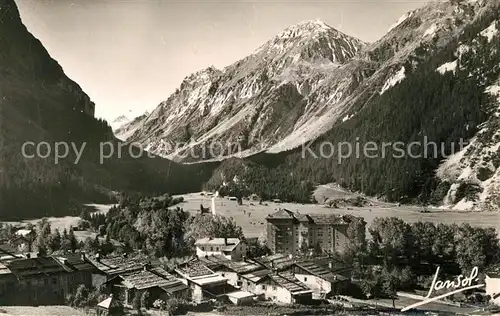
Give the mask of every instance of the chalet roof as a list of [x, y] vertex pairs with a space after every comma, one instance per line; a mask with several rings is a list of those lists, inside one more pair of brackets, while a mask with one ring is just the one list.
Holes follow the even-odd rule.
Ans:
[[58, 256], [52, 256], [65, 270], [69, 272], [78, 271], [90, 271], [96, 269], [92, 263], [84, 257], [82, 259], [82, 254], [74, 253], [76, 254], [70, 254]]
[[292, 295], [297, 294], [305, 293], [308, 292], [312, 292], [307, 286], [302, 283], [297, 279], [296, 279], [294, 275], [290, 273], [281, 273], [277, 274], [270, 274], [269, 277], [281, 287], [289, 291]]
[[228, 280], [224, 277], [221, 276], [217, 274], [211, 274], [213, 275], [208, 275], [204, 276], [194, 277], [190, 279], [193, 282], [201, 286], [211, 286], [217, 284], [226, 284]]
[[271, 269], [283, 270], [288, 268], [290, 267], [296, 262], [294, 258], [289, 256], [290, 255], [279, 254], [276, 254], [272, 255], [266, 256], [255, 260], [253, 260], [264, 265], [268, 268]]
[[196, 246], [200, 245], [207, 246], [217, 246], [221, 248], [221, 251], [231, 251], [235, 249], [240, 243], [240, 239], [236, 238], [201, 238], [203, 239], [198, 239], [195, 243]]
[[213, 270], [217, 270], [221, 268], [224, 268], [232, 261], [230, 260], [224, 256], [220, 255], [211, 255], [209, 256], [202, 256], [197, 259], [210, 269]]
[[303, 262], [297, 262], [296, 265], [312, 275], [313, 275], [329, 282], [333, 283], [347, 280], [347, 278], [341, 275], [336, 274], [332, 272], [323, 266], [321, 266], [312, 261], [305, 261]]
[[198, 260], [200, 261], [210, 269], [214, 271], [219, 271], [222, 269], [228, 269], [235, 272], [240, 274], [247, 273], [265, 268], [264, 266], [256, 262], [252, 261], [232, 261], [223, 256], [219, 255], [210, 255], [212, 256], [199, 257]]
[[190, 278], [198, 277], [203, 276], [209, 276], [214, 274], [214, 271], [213, 271], [200, 261], [195, 259], [196, 260], [191, 260], [180, 265], [177, 269], [178, 270], [183, 274]]
[[171, 294], [188, 289], [188, 286], [181, 282], [179, 284], [175, 284], [163, 286], [160, 287], [161, 289], [170, 294]]
[[263, 269], [263, 270], [254, 271], [250, 273], [244, 274], [240, 277], [242, 277], [252, 282], [256, 283], [258, 282], [272, 273], [272, 271], [267, 269]]
[[99, 270], [104, 273], [108, 275], [115, 275], [123, 273], [141, 270], [148, 261], [146, 258], [140, 257], [132, 257], [114, 256], [116, 257], [101, 258], [98, 260], [94, 258], [89, 258], [89, 261]]
[[12, 273], [19, 277], [41, 274], [52, 274], [66, 272], [62, 265], [52, 257], [37, 257], [39, 258], [20, 259], [14, 260], [7, 264], [8, 268], [12, 271]]
[[149, 270], [142, 270], [119, 275], [123, 280], [123, 284], [128, 288], [134, 288], [139, 290], [151, 288], [155, 287], [168, 288], [173, 287], [177, 287], [181, 288], [181, 285], [184, 285], [183, 289], [187, 288], [182, 282], [161, 268], [156, 268]]

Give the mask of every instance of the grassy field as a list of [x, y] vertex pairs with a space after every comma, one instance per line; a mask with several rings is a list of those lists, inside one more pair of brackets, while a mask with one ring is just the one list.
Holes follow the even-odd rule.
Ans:
[[[473, 226], [486, 227], [495, 227], [500, 234], [500, 213], [488, 212], [476, 212], [454, 211], [439, 209], [429, 209], [427, 213], [422, 213], [423, 208], [418, 206], [399, 206], [395, 204], [387, 203], [369, 199], [370, 206], [362, 207], [329, 208], [321, 204], [302, 204], [265, 202], [261, 205], [257, 202], [244, 200], [242, 205], [238, 205], [236, 201], [231, 201], [226, 198], [215, 198], [216, 213], [224, 216], [233, 217], [237, 224], [242, 226], [244, 232], [247, 237], [258, 237], [265, 233], [266, 225], [265, 217], [281, 208], [285, 208], [292, 211], [297, 211], [304, 214], [351, 214], [363, 217], [369, 226], [376, 217], [398, 217], [410, 223], [421, 221], [427, 221], [435, 223], [457, 224], [468, 223]], [[197, 193], [182, 195], [185, 201], [179, 206], [193, 214], [200, 211], [200, 205], [211, 208], [211, 198]], [[329, 186], [322, 186], [315, 192], [316, 200], [321, 201], [330, 198], [343, 198], [357, 196]], [[58, 228], [61, 232], [64, 228], [69, 229], [70, 226], [76, 226], [80, 217], [51, 217], [49, 220], [53, 229]], [[75, 234], [79, 240], [83, 240], [87, 237], [95, 238], [95, 233], [78, 230]], [[88, 204], [99, 212], [107, 212], [112, 205]], [[35, 223], [39, 220], [29, 220], [22, 223], [18, 222], [13, 224], [21, 225], [27, 222]]]
[[[351, 214], [364, 217], [368, 227], [376, 217], [398, 217], [410, 223], [421, 221], [427, 221], [435, 223], [457, 224], [468, 223], [473, 226], [488, 227], [495, 227], [500, 233], [500, 213], [484, 212], [475, 212], [453, 211], [438, 209], [429, 209], [427, 213], [422, 213], [422, 207], [414, 206], [400, 206], [393, 204], [371, 201], [372, 206], [362, 207], [340, 208], [337, 209], [329, 208], [319, 204], [305, 204], [277, 203], [267, 202], [260, 206], [258, 202], [243, 201], [243, 205], [238, 205], [236, 201], [231, 201], [225, 198], [216, 198], [215, 201], [216, 212], [221, 215], [233, 217], [237, 224], [241, 225], [246, 236], [249, 237], [258, 237], [265, 232], [265, 217], [274, 212], [280, 208], [284, 208], [293, 211], [297, 211], [304, 214]], [[199, 212], [201, 203], [205, 208], [211, 206], [211, 198], [202, 195], [198, 193], [183, 195], [185, 202], [180, 205], [184, 210], [194, 213]]]
[[86, 316], [87, 314], [73, 308], [65, 306], [41, 306], [37, 307], [19, 306], [8, 306], [6, 307], [0, 306], [0, 316], [55, 316]]

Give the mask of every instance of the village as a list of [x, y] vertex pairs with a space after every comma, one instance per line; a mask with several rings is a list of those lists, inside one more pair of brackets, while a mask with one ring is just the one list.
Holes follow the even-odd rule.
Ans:
[[[344, 260], [346, 253], [353, 252], [352, 244], [361, 245], [366, 243], [366, 224], [361, 216], [331, 214], [301, 214], [284, 209], [280, 209], [266, 217], [266, 254], [257, 256], [250, 251], [251, 239], [230, 237], [205, 237], [196, 239], [191, 256], [165, 262], [138, 252], [115, 251], [106, 253], [97, 252], [89, 253], [82, 248], [50, 254], [38, 252], [33, 241], [37, 233], [33, 227], [17, 229], [11, 239], [0, 241], [0, 306], [35, 306], [70, 305], [83, 308], [92, 315], [121, 315], [129, 313], [144, 313], [149, 310], [175, 315], [199, 311], [223, 311], [229, 308], [251, 306], [302, 306], [299, 314], [310, 308], [322, 308], [327, 316], [341, 310], [381, 310], [398, 311], [406, 306], [420, 301], [425, 296], [394, 289], [393, 296], [376, 294], [375, 288], [367, 290], [359, 286], [363, 281], [357, 271], [356, 262]], [[500, 269], [490, 266], [485, 276], [486, 285], [482, 297], [488, 297], [487, 302], [481, 299], [468, 304], [458, 303], [451, 300], [442, 300], [429, 304], [426, 310], [436, 310], [445, 312], [474, 311], [489, 309], [500, 303]], [[215, 205], [211, 210], [201, 207], [200, 214], [203, 218], [215, 217]]]

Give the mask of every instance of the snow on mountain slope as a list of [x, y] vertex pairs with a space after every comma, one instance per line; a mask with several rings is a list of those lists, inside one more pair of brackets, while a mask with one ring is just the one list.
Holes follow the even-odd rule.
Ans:
[[[314, 139], [331, 129], [334, 124], [341, 121], [347, 116], [352, 117], [363, 105], [365, 100], [375, 93], [385, 92], [393, 86], [391, 82], [397, 83], [404, 80], [402, 68], [406, 71], [417, 68], [419, 62], [424, 62], [426, 52], [430, 49], [439, 49], [444, 46], [459, 35], [468, 22], [473, 21], [487, 9], [489, 2], [479, 0], [474, 3], [460, 3], [454, 4], [449, 1], [440, 2], [436, 1], [408, 13], [401, 18], [387, 34], [378, 41], [365, 47], [345, 65], [341, 67], [344, 76], [352, 78], [350, 94], [339, 96], [334, 85], [340, 72], [332, 73], [321, 82], [315, 92], [319, 95], [327, 96], [327, 98], [319, 97], [324, 106], [324, 111], [296, 129], [282, 140], [278, 142], [267, 151], [273, 154], [295, 148], [310, 140]], [[331, 95], [332, 90], [334, 98], [330, 100]]]
[[124, 115], [121, 115], [116, 118], [110, 123], [109, 124], [111, 127], [113, 131], [114, 131], [121, 126], [132, 121], [128, 117]]
[[405, 79], [405, 67], [403, 66], [396, 74], [387, 80], [382, 89], [380, 93], [381, 94], [382, 94], [388, 90], [392, 87], [393, 87], [400, 82]]
[[123, 141], [127, 141], [133, 134], [137, 129], [137, 128], [141, 126], [142, 123], [149, 115], [148, 111], [142, 115], [138, 116], [131, 120], [129, 119], [121, 121], [123, 122], [115, 128], [113, 128], [113, 130], [115, 137]]
[[447, 72], [455, 72], [458, 65], [458, 60], [454, 60], [454, 61], [446, 63], [442, 65], [436, 69], [439, 73], [443, 74]]
[[[333, 103], [353, 90], [353, 74], [343, 67], [365, 44], [361, 41], [346, 35], [319, 21], [306, 21], [288, 28], [264, 44], [247, 57], [221, 70], [210, 67], [186, 77], [177, 91], [158, 106], [129, 139], [129, 141], [139, 142], [150, 151], [162, 156], [188, 162], [190, 157], [203, 155], [196, 160], [204, 160], [231, 155], [235, 149], [251, 154], [265, 149], [324, 112], [326, 107], [333, 105], [322, 102], [326, 97]], [[328, 87], [335, 88], [326, 95], [317, 91], [325, 81], [335, 80]], [[212, 144], [218, 146], [219, 152], [208, 155], [205, 149]]]
[[[438, 50], [457, 37], [466, 25], [478, 17], [489, 3], [483, 0], [473, 2], [453, 3], [449, 1], [436, 1], [403, 16], [385, 36], [375, 43], [367, 45], [332, 28], [320, 21], [306, 21], [289, 27], [245, 58], [221, 70], [210, 67], [185, 78], [178, 90], [156, 108], [127, 141], [140, 143], [153, 153], [179, 161], [190, 162], [214, 159], [222, 159], [237, 154], [243, 157], [262, 151], [274, 153], [290, 150], [318, 137], [329, 130], [335, 123], [354, 116], [372, 94], [386, 93], [405, 78], [405, 73], [418, 68], [418, 64], [424, 61], [428, 52]], [[218, 150], [214, 152], [214, 144]]]

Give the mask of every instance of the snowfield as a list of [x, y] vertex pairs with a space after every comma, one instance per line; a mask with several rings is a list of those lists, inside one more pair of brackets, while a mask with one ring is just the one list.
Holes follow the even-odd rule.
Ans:
[[381, 95], [385, 92], [399, 83], [405, 79], [405, 67], [402, 67], [399, 71], [386, 81], [380, 93]]
[[441, 66], [437, 68], [437, 71], [442, 74], [444, 74], [447, 72], [451, 72], [455, 73], [458, 65], [458, 60], [454, 60], [456, 61], [446, 63]]

